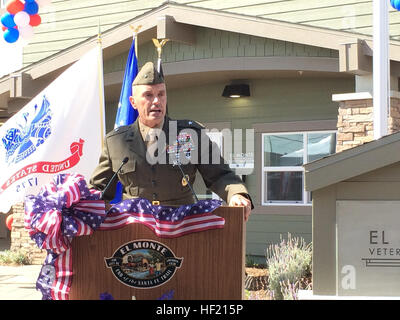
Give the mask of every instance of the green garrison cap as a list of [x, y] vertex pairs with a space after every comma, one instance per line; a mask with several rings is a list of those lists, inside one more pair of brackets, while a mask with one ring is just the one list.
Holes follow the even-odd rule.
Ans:
[[152, 85], [157, 84], [164, 83], [164, 80], [163, 75], [158, 72], [153, 63], [154, 62], [147, 62], [140, 70], [132, 84], [133, 86], [136, 85]]

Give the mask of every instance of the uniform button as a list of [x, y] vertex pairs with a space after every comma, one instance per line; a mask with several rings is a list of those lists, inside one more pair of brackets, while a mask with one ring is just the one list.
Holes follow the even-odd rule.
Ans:
[[153, 188], [156, 184], [156, 181], [154, 180], [151, 181]]
[[155, 193], [153, 193], [153, 200], [156, 200], [157, 198], [157, 194]]

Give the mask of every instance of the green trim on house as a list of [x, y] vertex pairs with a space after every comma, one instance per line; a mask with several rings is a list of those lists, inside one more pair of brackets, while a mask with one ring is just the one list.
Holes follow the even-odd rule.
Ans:
[[312, 216], [310, 215], [305, 216], [289, 215], [266, 215], [259, 214], [255, 215], [252, 215], [246, 226], [246, 255], [258, 256], [257, 261], [264, 262], [265, 264], [266, 251], [269, 245], [279, 243], [282, 237], [287, 239], [288, 232], [294, 237], [302, 237], [309, 244], [312, 240]]
[[[236, 57], [318, 57], [339, 58], [338, 51], [329, 49], [264, 38], [207, 28], [195, 27], [196, 45], [192, 46], [181, 43], [169, 41], [163, 48], [163, 62], [167, 63], [194, 60]], [[153, 42], [148, 42], [138, 47], [139, 65], [147, 61], [157, 61], [157, 54]], [[105, 74], [117, 71], [121, 71], [125, 69], [127, 54], [126, 52], [106, 61], [104, 65], [104, 72]]]
[[[67, 0], [54, 0], [51, 5], [41, 9], [40, 13], [42, 20], [42, 24], [35, 28], [35, 36], [29, 45], [24, 48], [23, 65], [26, 66], [47, 57], [96, 35], [100, 23], [102, 33], [117, 26], [124, 22], [131, 20], [159, 7], [167, 2], [160, 0]], [[352, 0], [350, 4], [348, 0], [321, 0], [317, 1], [303, 0], [229, 0], [225, 1], [215, 0], [196, 1], [192, 0], [180, 0], [168, 3], [190, 7], [194, 7], [252, 17], [258, 17], [267, 21], [276, 21], [320, 28], [329, 30], [344, 31], [355, 37], [372, 36], [372, 0]], [[400, 30], [398, 26], [400, 19], [400, 13], [390, 6], [390, 35], [392, 40], [400, 40]], [[254, 51], [254, 46], [249, 48]], [[225, 52], [224, 56], [229, 53]]]

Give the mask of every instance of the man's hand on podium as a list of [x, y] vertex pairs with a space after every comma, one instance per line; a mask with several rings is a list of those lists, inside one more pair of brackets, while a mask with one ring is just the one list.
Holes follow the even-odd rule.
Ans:
[[229, 206], [242, 206], [244, 207], [245, 215], [245, 221], [247, 222], [249, 218], [251, 211], [251, 201], [245, 197], [239, 194], [236, 194], [232, 196], [229, 203]]

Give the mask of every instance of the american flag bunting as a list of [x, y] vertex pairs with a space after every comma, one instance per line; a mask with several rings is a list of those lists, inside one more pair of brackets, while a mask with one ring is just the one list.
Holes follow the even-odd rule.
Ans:
[[140, 223], [150, 228], [160, 238], [173, 238], [196, 232], [213, 229], [223, 228], [225, 223], [224, 218], [214, 215], [213, 211], [222, 204], [220, 200], [202, 200], [197, 203], [178, 207], [166, 206], [153, 206], [149, 200], [140, 198], [125, 200], [115, 205], [106, 213], [104, 201], [100, 200], [101, 192], [89, 188], [83, 176], [78, 174], [59, 174], [53, 178], [52, 182], [43, 186], [37, 196], [29, 195], [25, 197], [25, 218], [24, 225], [39, 248], [46, 249], [48, 253], [38, 278], [36, 288], [42, 292], [42, 300], [69, 300], [69, 292], [73, 277], [71, 243], [73, 237], [78, 236], [90, 235], [96, 230], [102, 231], [119, 229], [133, 223]]

